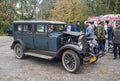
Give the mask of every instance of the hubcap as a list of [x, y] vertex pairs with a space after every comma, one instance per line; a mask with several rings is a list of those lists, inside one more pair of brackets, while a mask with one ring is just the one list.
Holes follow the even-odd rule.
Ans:
[[66, 54], [64, 58], [64, 62], [66, 67], [71, 70], [74, 69], [75, 65], [75, 61], [72, 55], [68, 54]]
[[17, 56], [19, 56], [20, 57], [22, 53], [22, 49], [18, 46], [16, 48], [16, 52]]

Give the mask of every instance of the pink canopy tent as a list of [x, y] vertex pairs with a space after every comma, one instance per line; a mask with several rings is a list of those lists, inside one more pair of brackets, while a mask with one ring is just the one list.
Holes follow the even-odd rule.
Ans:
[[110, 20], [120, 20], [120, 16], [116, 17], [111, 17]]
[[102, 21], [110, 20], [110, 17], [100, 17], [99, 19]]
[[90, 17], [89, 16], [88, 21], [98, 21], [99, 19], [99, 17]]
[[88, 21], [100, 21], [98, 20], [105, 21], [109, 20], [107, 21], [112, 20], [120, 20], [120, 14], [110, 14], [112, 15], [107, 15], [94, 17], [90, 17], [89, 16]]

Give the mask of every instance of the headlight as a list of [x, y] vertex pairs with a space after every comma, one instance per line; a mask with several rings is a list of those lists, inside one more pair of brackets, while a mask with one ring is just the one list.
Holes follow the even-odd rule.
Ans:
[[78, 42], [78, 45], [80, 48], [81, 51], [83, 48], [83, 44], [80, 42]]
[[91, 43], [89, 43], [92, 48], [92, 46], [94, 44]]
[[80, 47], [81, 51], [83, 49], [83, 45], [81, 43]]
[[94, 44], [90, 41], [88, 41], [88, 42], [91, 48], [93, 45]]

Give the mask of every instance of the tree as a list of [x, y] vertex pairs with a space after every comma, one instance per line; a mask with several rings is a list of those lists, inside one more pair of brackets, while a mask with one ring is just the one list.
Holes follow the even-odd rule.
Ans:
[[54, 6], [54, 9], [52, 9], [52, 17], [49, 19], [54, 20], [63, 21], [67, 22], [72, 23], [78, 20], [82, 20], [82, 21], [86, 20], [88, 16], [90, 13], [88, 9], [88, 7], [83, 4], [78, 2], [78, 0], [57, 0]]
[[0, 34], [6, 32], [7, 29], [9, 29], [7, 28], [11, 26], [11, 23], [14, 19], [14, 14], [12, 10], [14, 8], [13, 5], [12, 5], [6, 0], [2, 1], [0, 3]]
[[44, 0], [40, 6], [37, 8], [39, 9], [37, 13], [36, 12], [36, 16], [35, 19], [48, 20], [49, 18], [50, 16], [51, 18], [51, 9], [55, 8], [54, 7], [54, 4], [56, 0]]
[[15, 8], [16, 16], [17, 16], [21, 19], [23, 20], [27, 20], [34, 19], [34, 17], [38, 8], [42, 2], [44, 0], [17, 0], [16, 3], [16, 10]]
[[120, 0], [81, 0], [79, 1], [87, 5], [90, 9], [90, 10], [93, 14], [95, 16], [109, 14], [119, 14], [120, 12]]

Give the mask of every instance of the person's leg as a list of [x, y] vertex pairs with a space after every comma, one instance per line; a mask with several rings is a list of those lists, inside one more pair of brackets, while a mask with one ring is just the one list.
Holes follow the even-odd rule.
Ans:
[[114, 59], [118, 58], [117, 57], [117, 44], [114, 43]]
[[106, 41], [104, 38], [103, 43], [103, 44], [105, 48]]
[[105, 40], [103, 40], [103, 45], [105, 45]]
[[101, 57], [105, 55], [104, 51], [105, 53], [105, 51], [103, 43], [103, 40], [100, 40], [99, 43], [99, 49], [100, 49], [99, 53], [99, 57]]
[[106, 38], [104, 41], [104, 49], [106, 52]]
[[97, 40], [98, 45], [98, 49], [100, 53], [101, 48], [100, 44], [100, 40]]
[[118, 51], [119, 57], [120, 59], [120, 43], [118, 46]]
[[102, 52], [105, 52], [104, 40], [101, 40], [101, 48]]
[[110, 40], [108, 40], [108, 47], [110, 47]]

